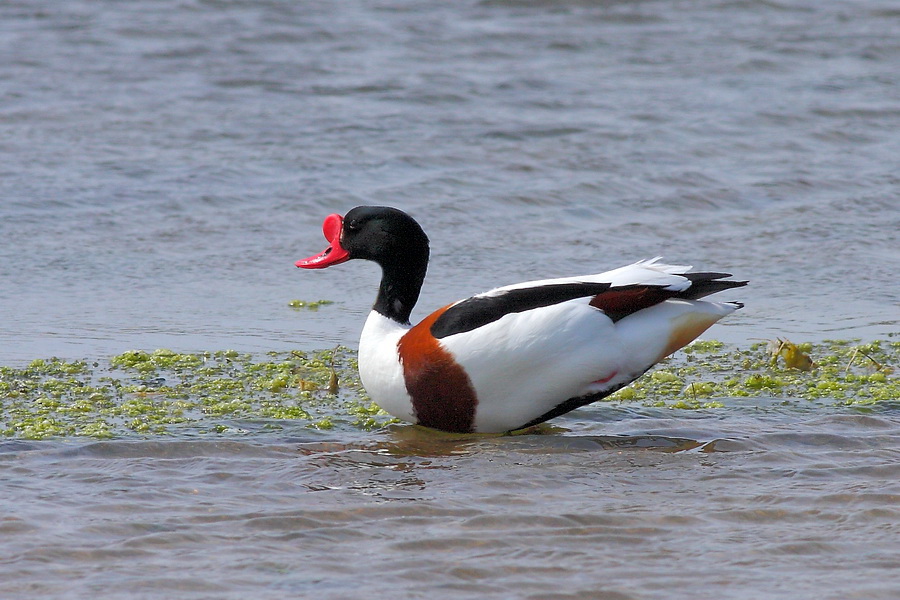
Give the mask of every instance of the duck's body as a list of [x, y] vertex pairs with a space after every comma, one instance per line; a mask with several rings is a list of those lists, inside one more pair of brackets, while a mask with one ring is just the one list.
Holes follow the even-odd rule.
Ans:
[[359, 354], [360, 375], [367, 392], [378, 405], [400, 419], [452, 432], [503, 432], [536, 424], [602, 398], [633, 381], [657, 362], [697, 337], [717, 320], [741, 307], [740, 303], [711, 303], [696, 298], [747, 283], [723, 280], [727, 273], [689, 273], [689, 267], [662, 264], [655, 258], [596, 275], [529, 282], [495, 289], [441, 308], [413, 327], [407, 320], [420, 290], [428, 257], [427, 238], [412, 218], [395, 209], [362, 206], [349, 212], [344, 220], [336, 214], [326, 219], [324, 230], [332, 246], [321, 254], [296, 263], [304, 268], [320, 268], [358, 257], [378, 261], [384, 270], [378, 298], [363, 328]]

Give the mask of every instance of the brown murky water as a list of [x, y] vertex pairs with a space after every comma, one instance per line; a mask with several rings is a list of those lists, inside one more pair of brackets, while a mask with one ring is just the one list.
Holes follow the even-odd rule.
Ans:
[[566, 428], [535, 435], [508, 437], [453, 437], [403, 425], [367, 435], [349, 432], [223, 439], [49, 443], [3, 442], [0, 458], [3, 510], [0, 525], [0, 595], [4, 598], [399, 598], [652, 598], [895, 599], [900, 593], [900, 414], [896, 409], [862, 413], [752, 405], [735, 401], [724, 409], [697, 412], [593, 407], [558, 423]]

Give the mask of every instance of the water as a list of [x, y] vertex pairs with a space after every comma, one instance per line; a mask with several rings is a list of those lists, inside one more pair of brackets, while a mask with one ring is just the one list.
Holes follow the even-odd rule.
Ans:
[[294, 436], [215, 440], [118, 441], [90, 443], [6, 443], [0, 462], [7, 511], [0, 521], [0, 590], [5, 598], [285, 598], [425, 598], [692, 598], [700, 596], [739, 598], [896, 598], [900, 592], [898, 543], [900, 422], [896, 413], [863, 415], [832, 410], [804, 411], [737, 405], [687, 418], [605, 407], [586, 408], [579, 418], [563, 418], [569, 434], [459, 439], [402, 426], [374, 435], [298, 433]]
[[[714, 331], [720, 339], [886, 337], [899, 331], [900, 184], [900, 13], [894, 1], [543, 2], [537, 1], [319, 3], [248, 0], [70, 1], [14, 0], [0, 4], [0, 362], [23, 365], [34, 357], [94, 358], [137, 348], [275, 350], [354, 345], [379, 275], [372, 265], [352, 263], [320, 273], [298, 272], [292, 262], [325, 247], [319, 229], [323, 216], [365, 203], [392, 204], [415, 214], [432, 239], [434, 261], [415, 317], [466, 294], [525, 279], [594, 272], [660, 253], [673, 262], [730, 271], [752, 283], [731, 295], [748, 306]], [[454, 442], [406, 428], [364, 434], [348, 431], [279, 437], [92, 442], [3, 442], [0, 591], [4, 597], [326, 597], [455, 595], [477, 597], [688, 597], [702, 594], [739, 598], [897, 598], [897, 411], [889, 407], [874, 414], [739, 406], [702, 415], [591, 408], [560, 422], [569, 430], [554, 435]], [[316, 312], [290, 310], [290, 299], [338, 301]], [[637, 435], [635, 447], [606, 442], [615, 434]]]
[[[41, 2], [6, 2], [0, 10], [0, 199], [0, 362], [6, 364], [48, 354], [77, 358], [159, 346], [182, 350], [232, 347], [256, 351], [353, 342], [373, 296], [377, 273], [371, 265], [349, 265], [338, 273], [299, 273], [291, 263], [322, 248], [319, 226], [325, 215], [367, 202], [406, 208], [421, 220], [434, 241], [434, 262], [418, 313], [483, 289], [528, 278], [595, 272], [661, 253], [672, 261], [730, 270], [754, 284], [740, 294], [749, 309], [716, 331], [727, 339], [786, 335], [801, 339], [882, 335], [897, 330], [900, 137], [898, 14], [893, 2], [637, 2], [487, 2], [463, 4], [344, 2], [340, 5], [255, 1], [69, 2], [48, 11]], [[323, 297], [343, 302], [318, 316], [291, 312], [286, 302]]]

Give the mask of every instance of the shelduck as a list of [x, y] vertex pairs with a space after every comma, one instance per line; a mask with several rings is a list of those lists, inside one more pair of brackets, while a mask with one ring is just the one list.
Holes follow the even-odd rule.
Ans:
[[399, 419], [450, 432], [504, 432], [535, 425], [602, 398], [637, 379], [659, 361], [689, 343], [719, 319], [744, 306], [737, 302], [718, 303], [698, 300], [709, 294], [746, 285], [746, 281], [726, 280], [730, 273], [690, 272], [690, 267], [665, 264], [655, 257], [599, 274], [534, 281], [501, 287], [443, 306], [412, 327], [409, 320], [424, 281], [429, 257], [429, 240], [419, 224], [403, 211], [388, 207], [358, 206], [342, 217], [334, 213], [325, 219], [322, 230], [330, 246], [321, 253], [295, 262], [304, 269], [323, 269], [353, 259], [368, 259], [383, 267], [377, 298], [363, 329], [359, 346], [359, 371], [364, 388], [378, 405]]

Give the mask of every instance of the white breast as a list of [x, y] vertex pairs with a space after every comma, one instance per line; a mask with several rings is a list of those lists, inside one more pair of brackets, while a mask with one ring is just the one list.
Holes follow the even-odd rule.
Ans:
[[411, 399], [407, 392], [402, 367], [397, 350], [397, 345], [400, 339], [409, 329], [373, 310], [369, 314], [361, 335], [358, 360], [360, 377], [369, 396], [383, 409], [394, 416], [415, 423], [415, 418]]

